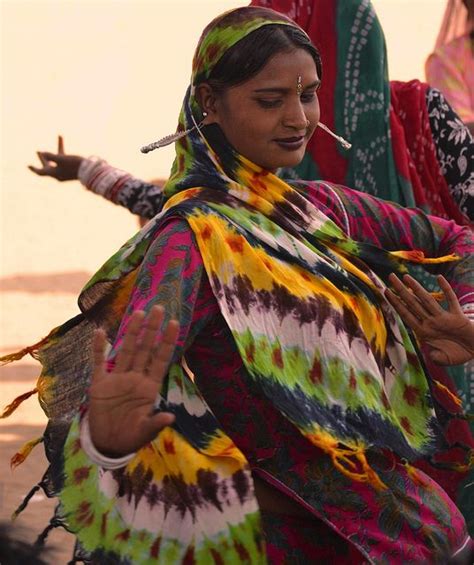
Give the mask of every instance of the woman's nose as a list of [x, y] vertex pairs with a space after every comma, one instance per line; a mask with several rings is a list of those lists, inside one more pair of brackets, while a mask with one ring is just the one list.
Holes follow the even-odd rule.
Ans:
[[298, 100], [288, 105], [287, 110], [284, 116], [283, 120], [283, 124], [285, 127], [289, 127], [296, 130], [303, 130], [307, 127], [308, 121], [303, 105], [298, 97]]

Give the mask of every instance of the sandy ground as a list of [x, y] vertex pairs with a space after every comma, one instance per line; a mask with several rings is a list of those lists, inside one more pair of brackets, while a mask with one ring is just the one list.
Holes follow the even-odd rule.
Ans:
[[[78, 313], [76, 302], [77, 295], [92, 273], [75, 267], [91, 261], [91, 255], [95, 256], [97, 266], [110, 255], [109, 244], [98, 239], [94, 248], [77, 246], [73, 258], [65, 257], [65, 264], [71, 265], [71, 270], [63, 272], [54, 272], [59, 257], [51, 255], [51, 261], [43, 261], [43, 272], [19, 272], [22, 267], [28, 269], [29, 263], [19, 251], [16, 264], [9, 262], [7, 271], [17, 271], [10, 274], [5, 274], [5, 262], [0, 284], [0, 356], [36, 342], [52, 328]], [[9, 418], [0, 420], [0, 521], [9, 521], [12, 513], [30, 490], [42, 477], [47, 465], [42, 444], [37, 445], [23, 464], [12, 470], [10, 466], [10, 459], [24, 443], [42, 435], [47, 420], [35, 395], [26, 400]], [[24, 359], [0, 368], [0, 403], [2, 408], [19, 395], [34, 388], [40, 369], [39, 363], [27, 355]], [[26, 509], [14, 522], [16, 534], [30, 541], [34, 541], [47, 525], [54, 512], [55, 501], [45, 497], [41, 490], [35, 493]], [[55, 529], [50, 534], [47, 545], [53, 547], [55, 551], [47, 555], [47, 562], [62, 565], [68, 563], [71, 556], [74, 540], [70, 534], [61, 529]], [[115, 224], [121, 241], [126, 240], [137, 224], [126, 211], [118, 217], [124, 221]], [[100, 223], [105, 221], [114, 226], [116, 209], [106, 202]], [[67, 231], [66, 224], [71, 222], [70, 218], [62, 217], [56, 220], [54, 229]], [[88, 211], [90, 200], [83, 197], [81, 207], [75, 210], [78, 216]], [[87, 227], [100, 233], [99, 218]], [[77, 233], [69, 233], [65, 238], [69, 238], [73, 247]], [[37, 224], [42, 223], [37, 216]]]
[[[2, 354], [33, 342], [45, 332], [44, 328], [58, 324], [59, 318], [66, 319], [76, 312], [75, 295], [89, 276], [86, 272], [4, 277], [0, 280], [0, 294], [3, 318], [8, 320], [8, 332], [3, 331]], [[24, 402], [11, 417], [0, 421], [0, 520], [7, 521], [29, 491], [41, 478], [47, 464], [42, 445], [37, 446], [23, 464], [12, 471], [9, 460], [25, 442], [42, 435], [46, 420], [35, 395]], [[3, 406], [19, 395], [33, 388], [40, 369], [39, 364], [29, 356], [20, 361], [0, 368], [0, 400]], [[28, 506], [15, 522], [15, 526], [24, 538], [33, 541], [47, 525], [54, 512], [55, 501], [46, 498], [41, 490], [34, 494]], [[55, 548], [54, 553], [48, 554], [48, 563], [66, 564], [72, 555], [73, 537], [63, 530], [55, 529], [50, 535], [47, 545]], [[27, 312], [29, 323], [24, 319]]]
[[[12, 471], [9, 465], [10, 458], [26, 441], [42, 435], [45, 420], [35, 399], [31, 398], [10, 419], [3, 421], [0, 430], [0, 520], [7, 521], [29, 491], [41, 478], [46, 466], [46, 460], [41, 444], [36, 448], [22, 465]], [[27, 508], [15, 521], [15, 529], [19, 527], [21, 537], [33, 542], [47, 525], [54, 511], [55, 500], [47, 499], [41, 490], [34, 494]], [[34, 363], [21, 363], [15, 367], [1, 369], [2, 387], [2, 399], [10, 399], [22, 391], [31, 388], [39, 369]], [[46, 546], [55, 548], [55, 552], [49, 555], [48, 562], [55, 562], [59, 564], [66, 564], [72, 555], [73, 537], [63, 530], [55, 529], [51, 534]]]

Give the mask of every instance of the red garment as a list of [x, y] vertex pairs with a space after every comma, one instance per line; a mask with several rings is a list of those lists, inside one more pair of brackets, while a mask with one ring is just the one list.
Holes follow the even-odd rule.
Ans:
[[405, 177], [410, 179], [418, 206], [430, 211], [432, 215], [454, 219], [459, 224], [467, 223], [465, 218], [453, 200], [438, 161], [426, 105], [426, 93], [429, 86], [416, 80], [408, 82], [390, 81], [391, 101], [391, 108], [390, 117], [393, 140], [393, 152], [397, 168]]

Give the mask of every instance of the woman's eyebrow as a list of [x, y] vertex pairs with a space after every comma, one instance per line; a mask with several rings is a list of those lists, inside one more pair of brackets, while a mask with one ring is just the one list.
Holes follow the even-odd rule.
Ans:
[[[295, 89], [283, 87], [270, 87], [266, 88], [256, 89], [252, 92], [257, 93], [274, 93], [285, 94], [294, 90]], [[308, 85], [304, 87], [304, 91], [311, 89], [318, 88], [321, 84], [321, 80], [317, 78], [317, 80]]]

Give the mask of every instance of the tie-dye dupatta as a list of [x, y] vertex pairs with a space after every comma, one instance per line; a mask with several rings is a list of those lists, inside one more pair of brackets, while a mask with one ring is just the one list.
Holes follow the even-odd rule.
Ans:
[[[376, 490], [386, 487], [368, 465], [365, 453], [368, 448], [386, 448], [410, 460], [433, 450], [436, 431], [428, 384], [409, 334], [383, 296], [384, 278], [389, 272], [403, 270], [404, 260], [429, 261], [416, 254], [405, 252], [390, 253], [352, 240], [310, 202], [311, 184], [295, 188], [236, 153], [215, 124], [193, 132], [176, 143], [176, 158], [165, 190], [169, 198], [166, 209], [117, 252], [85, 287], [80, 300], [86, 319], [57, 330], [38, 353], [45, 367], [39, 394], [54, 420], [55, 395], [65, 388], [84, 387], [88, 369], [56, 378], [52, 365], [59, 349], [67, 353], [68, 367], [87, 367], [91, 362], [84, 353], [93, 323], [103, 325], [113, 337], [125, 309], [139, 267], [151, 241], [159, 236], [160, 226], [170, 216], [185, 218], [194, 233], [211, 286], [251, 380], [299, 431], [330, 458], [337, 470], [356, 480], [369, 482]], [[265, 563], [258, 511], [247, 461], [211, 413], [199, 391], [178, 362], [170, 367], [166, 396], [167, 409], [176, 412], [176, 425], [165, 429], [121, 471], [105, 471], [90, 463], [79, 442], [79, 416], [72, 422], [61, 456], [53, 462], [51, 489], [59, 493], [61, 517], [78, 538], [84, 553], [105, 560], [113, 557], [116, 563], [240, 562]], [[201, 118], [194, 96], [194, 86], [205, 79], [224, 52], [254, 30], [266, 24], [295, 25], [283, 16], [260, 8], [241, 8], [225, 14], [206, 27], [194, 58], [192, 82], [180, 113], [179, 129], [188, 129]], [[403, 399], [406, 386], [417, 393], [418, 403], [408, 403]], [[80, 348], [65, 348], [79, 338], [84, 342]]]

